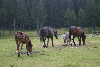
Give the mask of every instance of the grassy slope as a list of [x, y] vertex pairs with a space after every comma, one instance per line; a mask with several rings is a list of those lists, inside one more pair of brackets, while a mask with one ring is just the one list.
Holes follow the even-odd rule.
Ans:
[[[66, 33], [65, 29], [59, 29], [59, 30], [57, 29], [59, 34], [59, 40], [56, 40], [54, 37], [54, 47], [55, 45], [54, 49], [51, 45], [51, 39], [49, 43], [49, 47], [47, 48], [43, 48], [43, 43], [40, 43], [40, 41], [38, 35], [37, 36], [36, 31], [23, 31], [29, 34], [27, 35], [29, 35], [33, 45], [34, 45], [32, 50], [34, 51], [32, 52], [38, 52], [36, 51], [40, 52], [40, 51], [43, 53], [35, 53], [28, 56], [25, 54], [21, 54], [21, 56], [20, 57], [16, 57], [19, 55], [15, 54], [17, 50], [16, 49], [17, 47], [14, 40], [14, 36], [13, 35], [9, 36], [8, 35], [4, 36], [0, 36], [0, 67], [7, 67], [5, 66], [9, 67], [13, 66], [14, 67], [100, 67], [100, 44], [99, 46], [100, 40], [99, 42], [100, 38], [100, 35], [92, 35], [95, 37], [88, 37], [87, 35], [86, 44], [85, 46], [81, 45], [83, 46], [78, 46], [78, 43], [76, 47], [74, 46], [62, 47], [63, 44], [64, 46], [63, 39], [64, 38], [60, 37], [61, 33], [62, 35], [65, 31]], [[21, 52], [26, 52], [25, 45], [25, 43]], [[75, 42], [78, 42], [78, 41], [76, 37]], [[46, 54], [44, 55], [39, 55], [41, 54]]]

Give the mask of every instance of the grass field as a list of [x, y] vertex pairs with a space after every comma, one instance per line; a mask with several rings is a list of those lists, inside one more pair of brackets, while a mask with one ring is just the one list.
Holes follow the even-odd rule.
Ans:
[[[42, 42], [40, 43], [39, 37], [36, 31], [22, 31], [29, 34], [28, 35], [30, 36], [31, 41], [33, 45], [32, 51], [35, 52], [40, 52], [38, 53], [30, 54], [29, 56], [26, 54], [21, 54], [20, 57], [18, 57], [17, 52], [17, 46], [14, 39], [14, 35], [8, 35], [8, 31], [4, 31], [6, 32], [5, 36], [0, 36], [0, 67], [100, 67], [100, 35], [94, 35], [96, 34], [91, 35], [94, 37], [90, 37], [86, 35], [88, 34], [85, 35], [87, 36], [86, 39], [86, 45], [83, 45], [79, 46], [77, 42], [79, 41], [77, 40], [79, 39], [75, 38], [75, 42], [77, 43], [77, 46], [71, 46], [63, 47], [61, 46], [65, 44], [62, 42], [64, 42], [62, 37], [60, 37], [60, 35], [64, 33], [65, 32], [67, 31], [64, 29], [57, 29], [58, 33], [59, 33], [59, 40], [55, 40], [57, 39], [54, 37], [54, 46], [56, 47], [52, 47], [51, 44], [52, 43], [51, 40], [50, 40], [48, 48], [43, 48], [43, 44]], [[24, 43], [23, 48], [21, 52], [26, 52], [26, 46]]]

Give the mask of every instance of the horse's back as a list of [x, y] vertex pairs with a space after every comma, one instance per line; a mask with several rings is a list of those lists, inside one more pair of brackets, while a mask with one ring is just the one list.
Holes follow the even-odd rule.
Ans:
[[74, 35], [76, 32], [76, 26], [71, 26], [71, 35]]
[[81, 27], [77, 27], [77, 35], [82, 35], [83, 33], [83, 29]]
[[22, 40], [23, 43], [26, 43], [30, 41], [30, 39], [27, 33], [23, 33], [24, 37], [25, 36]]

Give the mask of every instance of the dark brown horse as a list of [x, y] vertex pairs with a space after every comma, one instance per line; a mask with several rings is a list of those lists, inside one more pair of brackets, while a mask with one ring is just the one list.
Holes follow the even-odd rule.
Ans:
[[[23, 33], [23, 32], [19, 31], [15, 33], [14, 37], [15, 37], [15, 40], [17, 45], [17, 50], [18, 50], [18, 57], [20, 57], [20, 53], [22, 49], [23, 44], [25, 44], [26, 43], [26, 48], [27, 48], [27, 55], [30, 55], [28, 54], [28, 50], [30, 54], [32, 52], [32, 47], [33, 46], [30, 39], [29, 36], [27, 35], [27, 33]], [[21, 44], [20, 52], [19, 52], [19, 48], [21, 43]], [[22, 44], [21, 44], [22, 43]]]
[[73, 35], [73, 42], [76, 47], [75, 41], [74, 43], [74, 38], [77, 37], [78, 37], [79, 41], [79, 45], [81, 45], [81, 39], [82, 37], [83, 45], [85, 45], [85, 41], [86, 37], [84, 33], [82, 28], [80, 27], [73, 26], [69, 27], [69, 38], [71, 42], [71, 35]]
[[[52, 46], [54, 47], [53, 42], [53, 34], [56, 38], [57, 40], [58, 38], [57, 34], [58, 35], [57, 31], [56, 31], [53, 29], [49, 27], [44, 27], [40, 29], [40, 34], [39, 32], [40, 40], [41, 41], [45, 42], [44, 43], [43, 47], [46, 48], [44, 47], [48, 47], [49, 38], [51, 38], [52, 42]], [[48, 37], [47, 46], [45, 44], [46, 37], [47, 39]]]

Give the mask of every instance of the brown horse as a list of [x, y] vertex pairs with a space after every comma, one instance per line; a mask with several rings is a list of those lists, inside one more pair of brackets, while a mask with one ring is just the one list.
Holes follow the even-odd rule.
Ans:
[[79, 45], [81, 45], [81, 39], [82, 37], [83, 45], [85, 45], [85, 41], [86, 37], [84, 33], [82, 28], [80, 27], [73, 26], [69, 27], [69, 38], [71, 42], [71, 35], [73, 35], [73, 42], [76, 47], [76, 45], [74, 41], [75, 36], [78, 37], [79, 41]]
[[[30, 54], [32, 52], [32, 47], [33, 46], [30, 39], [29, 36], [27, 35], [27, 33], [23, 33], [23, 32], [19, 31], [15, 33], [14, 37], [15, 37], [15, 40], [17, 45], [17, 50], [18, 50], [18, 57], [20, 57], [20, 53], [22, 49], [23, 44], [25, 44], [26, 43], [26, 48], [27, 48], [27, 55], [30, 55], [28, 54], [28, 50]], [[20, 52], [19, 52], [19, 48], [21, 43], [21, 44]], [[21, 44], [22, 43], [22, 44]]]

